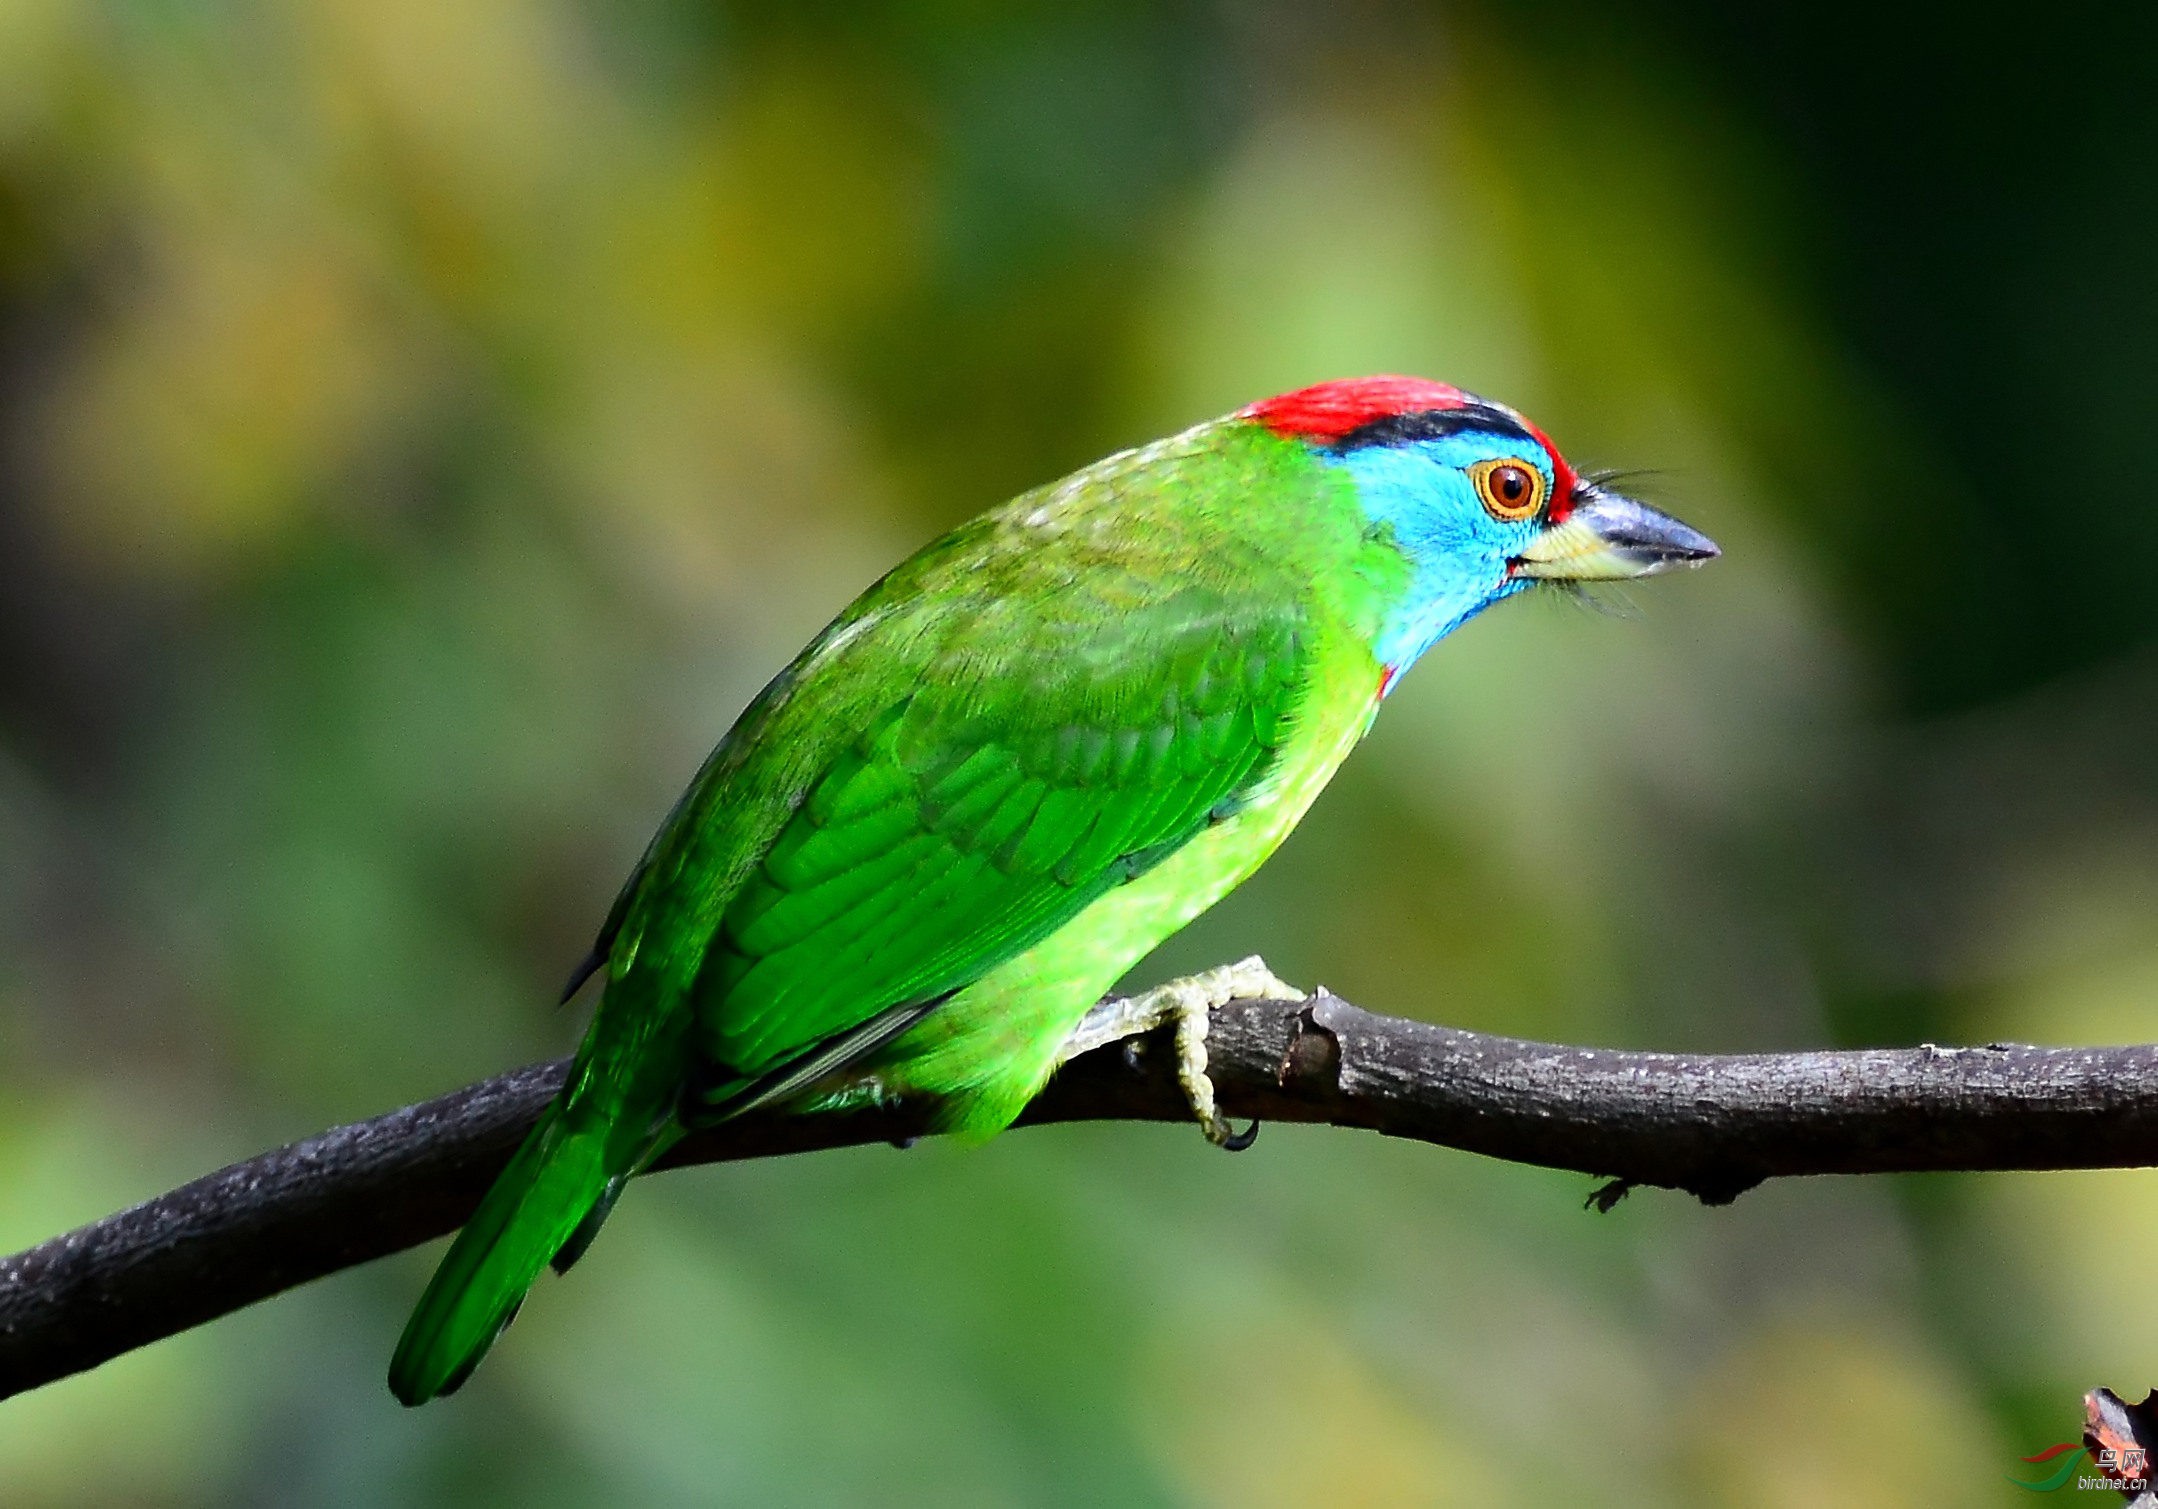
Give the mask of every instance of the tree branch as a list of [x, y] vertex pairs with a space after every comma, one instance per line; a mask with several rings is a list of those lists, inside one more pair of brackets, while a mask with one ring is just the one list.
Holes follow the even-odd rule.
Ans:
[[[2121, 1167], [2158, 1164], [2158, 1045], [2106, 1048], [1984, 1047], [1719, 1056], [1605, 1051], [1538, 1044], [1372, 1015], [1324, 992], [1306, 1002], [1237, 1002], [1214, 1013], [1209, 1064], [1224, 1106], [1239, 1116], [1355, 1127], [1608, 1179], [1591, 1201], [1606, 1209], [1634, 1185], [1665, 1186], [1722, 1204], [1767, 1178], [1802, 1174]], [[533, 1066], [239, 1163], [0, 1262], [0, 1398], [53, 1381], [300, 1284], [447, 1233], [463, 1221], [560, 1083], [567, 1061]], [[1021, 1120], [1189, 1119], [1165, 1040], [1137, 1039], [1089, 1053], [1061, 1072]], [[682, 1142], [665, 1166], [768, 1156], [915, 1137], [932, 1130], [933, 1107], [913, 1105], [835, 1115], [749, 1117]]]

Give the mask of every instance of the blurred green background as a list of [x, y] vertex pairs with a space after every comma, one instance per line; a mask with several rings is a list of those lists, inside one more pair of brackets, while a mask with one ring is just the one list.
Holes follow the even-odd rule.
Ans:
[[[681, 0], [0, 0], [0, 1246], [24, 1245], [233, 1158], [569, 1047], [582, 1018], [549, 1002], [649, 831], [746, 697], [855, 591], [920, 541], [1024, 486], [1276, 389], [1376, 369], [1440, 375], [1527, 409], [1583, 464], [1653, 468], [1636, 486], [1725, 544], [1714, 570], [1642, 589], [1628, 618], [1534, 600], [1442, 646], [1271, 868], [1141, 971], [1149, 979], [1252, 952], [1373, 1009], [1580, 1042], [1727, 1050], [1924, 1040], [2110, 1042], [2158, 1036], [2158, 642], [2149, 602], [2158, 325], [2158, 8], [2063, 2], [2036, 9], [1660, 3], [694, 4]], [[9, 1504], [2012, 1504], [2014, 1458], [2075, 1435], [2082, 1390], [2158, 1383], [2158, 1175], [2135, 1173], [1792, 1182], [1713, 1211], [1656, 1191], [1591, 1217], [1586, 1179], [1286, 1125], [1231, 1160], [1184, 1128], [1109, 1125], [668, 1175], [641, 1188], [571, 1282], [545, 1282], [505, 1347], [454, 1402], [402, 1413], [380, 1377], [433, 1250], [343, 1275], [0, 1408], [0, 1501]]]

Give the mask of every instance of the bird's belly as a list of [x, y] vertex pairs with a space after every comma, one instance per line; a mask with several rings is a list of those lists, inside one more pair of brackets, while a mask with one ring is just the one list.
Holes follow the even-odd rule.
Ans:
[[1061, 929], [971, 984], [902, 1038], [892, 1058], [875, 1072], [881, 1088], [892, 1093], [932, 1095], [945, 1101], [952, 1130], [985, 1136], [1003, 1128], [1035, 1096], [1056, 1065], [1060, 1048], [1089, 1008], [1133, 965], [1251, 875], [1287, 837], [1370, 724], [1371, 708], [1334, 718], [1327, 735], [1285, 755], [1273, 776], [1236, 815], [1207, 829], [1148, 872], [1105, 894]]

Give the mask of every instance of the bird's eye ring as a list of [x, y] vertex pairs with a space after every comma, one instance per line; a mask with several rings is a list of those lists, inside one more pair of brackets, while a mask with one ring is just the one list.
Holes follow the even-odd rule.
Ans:
[[1546, 484], [1542, 471], [1528, 461], [1516, 458], [1503, 458], [1477, 462], [1470, 470], [1480, 500], [1491, 515], [1503, 521], [1514, 522], [1526, 519], [1538, 512], [1545, 500]]

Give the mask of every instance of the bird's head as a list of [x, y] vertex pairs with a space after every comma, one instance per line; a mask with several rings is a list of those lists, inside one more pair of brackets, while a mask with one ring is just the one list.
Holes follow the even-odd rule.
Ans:
[[1720, 553], [1714, 542], [1685, 524], [1576, 473], [1541, 431], [1513, 410], [1434, 381], [1384, 375], [1325, 383], [1258, 402], [1239, 414], [1307, 447], [1322, 462], [1348, 474], [1371, 535], [1398, 548], [1410, 567], [1406, 593], [1383, 629], [1376, 653], [1391, 673], [1398, 673], [1440, 637], [1485, 607], [1537, 584], [1621, 580], [1703, 563]]

